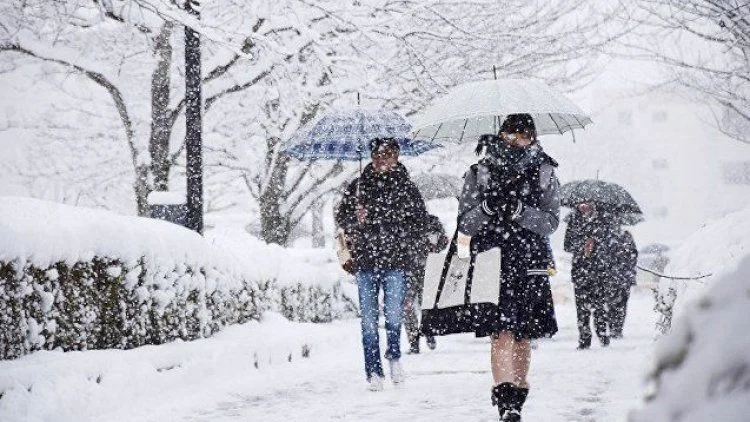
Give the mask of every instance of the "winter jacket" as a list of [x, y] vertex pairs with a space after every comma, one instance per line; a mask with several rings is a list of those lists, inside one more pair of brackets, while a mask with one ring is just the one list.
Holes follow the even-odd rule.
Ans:
[[[553, 265], [548, 238], [558, 227], [560, 202], [559, 195], [559, 183], [554, 173], [556, 162], [535, 145], [529, 154], [534, 158], [522, 168], [510, 169], [498, 158], [489, 156], [472, 166], [465, 176], [464, 186], [459, 202], [459, 216], [458, 227], [461, 232], [471, 236], [481, 236], [476, 242], [486, 244], [480, 249], [488, 249], [503, 243], [516, 249], [520, 245], [513, 245], [512, 238], [516, 239], [517, 243], [529, 244], [536, 262], [530, 265], [546, 269]], [[510, 217], [505, 219], [487, 206], [488, 195], [511, 196], [518, 201], [518, 206]], [[514, 181], [510, 183], [506, 182], [510, 172]], [[502, 232], [505, 241], [496, 237]]]
[[[366, 166], [360, 177], [351, 182], [348, 187], [336, 214], [336, 222], [339, 227], [343, 228], [351, 247], [355, 270], [394, 269], [408, 270], [414, 261], [417, 253], [413, 245], [424, 237], [426, 218], [427, 214], [425, 204], [417, 188], [411, 180], [405, 167], [400, 162], [393, 170], [382, 173], [375, 172], [371, 163]], [[367, 211], [367, 216], [363, 224], [358, 221], [355, 211], [359, 203]]]
[[[548, 236], [557, 228], [559, 221], [559, 183], [554, 173], [555, 161], [544, 153], [537, 144], [530, 146], [522, 162], [506, 163], [501, 156], [489, 154], [470, 168], [465, 177], [464, 187], [459, 202], [458, 230], [471, 236], [471, 248], [474, 254], [497, 247], [501, 249], [501, 273], [497, 279], [501, 285], [499, 301], [497, 307], [485, 308], [474, 316], [475, 334], [479, 337], [506, 331], [513, 332], [516, 338], [536, 338], [553, 336], [557, 328], [547, 270], [553, 265]], [[496, 204], [512, 205], [512, 209], [499, 210]]]
[[[590, 216], [586, 216], [575, 210], [569, 219], [564, 242], [564, 250], [573, 254], [572, 280], [576, 284], [585, 284], [594, 283], [611, 285], [615, 287], [623, 284], [634, 285], [635, 277], [635, 266], [637, 259], [637, 251], [632, 236], [629, 232], [623, 232], [616, 217], [608, 213], [598, 212]], [[584, 254], [584, 246], [586, 237], [594, 240], [594, 246], [591, 254], [588, 258]]]

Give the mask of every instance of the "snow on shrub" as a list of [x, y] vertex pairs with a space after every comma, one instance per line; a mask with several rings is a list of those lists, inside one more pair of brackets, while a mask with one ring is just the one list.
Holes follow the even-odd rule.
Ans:
[[738, 265], [728, 265], [736, 270], [732, 273], [726, 274], [702, 295], [689, 303], [682, 314], [676, 320], [672, 331], [661, 339], [657, 346], [656, 364], [651, 376], [654, 386], [644, 408], [633, 413], [630, 421], [745, 421], [750, 413], [750, 338], [747, 334], [748, 317], [750, 309], [750, 250], [744, 250], [744, 257]]
[[[258, 256], [238, 254], [177, 225], [147, 218], [121, 216], [107, 211], [74, 207], [26, 198], [0, 197], [0, 317], [0, 359], [14, 358], [36, 350], [48, 349], [77, 350], [112, 348], [131, 348], [146, 344], [158, 344], [179, 338], [188, 340], [209, 336], [227, 325], [259, 318], [265, 309], [279, 309], [288, 318], [303, 321], [325, 321], [351, 313], [339, 282], [332, 281], [325, 285], [311, 286], [302, 278], [292, 279], [263, 271], [268, 262], [258, 266]], [[297, 268], [297, 277], [309, 271]], [[310, 307], [302, 311], [299, 306]]]
[[657, 310], [662, 314], [657, 327], [662, 334], [669, 330], [673, 313], [676, 318], [685, 311], [694, 300], [700, 297], [705, 290], [726, 273], [734, 271], [740, 259], [750, 251], [750, 207], [733, 213], [708, 224], [689, 237], [681, 247], [671, 254], [671, 260], [664, 273], [682, 276], [698, 276], [712, 273], [711, 277], [695, 280], [679, 280], [661, 279], [657, 293]]

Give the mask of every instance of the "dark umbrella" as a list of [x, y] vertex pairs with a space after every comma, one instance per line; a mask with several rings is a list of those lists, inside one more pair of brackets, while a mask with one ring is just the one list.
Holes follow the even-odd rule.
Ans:
[[567, 183], [561, 187], [560, 195], [562, 206], [572, 207], [585, 202], [594, 202], [605, 210], [622, 215], [631, 214], [642, 214], [641, 209], [631, 195], [622, 187], [614, 183], [597, 180], [581, 180]]

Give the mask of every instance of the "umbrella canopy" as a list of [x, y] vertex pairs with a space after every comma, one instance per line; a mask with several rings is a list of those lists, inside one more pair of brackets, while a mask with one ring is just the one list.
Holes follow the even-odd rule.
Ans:
[[463, 180], [458, 177], [446, 174], [434, 173], [421, 173], [412, 177], [412, 180], [420, 191], [425, 200], [448, 198], [455, 198], [460, 195], [463, 184]]
[[584, 112], [568, 99], [542, 82], [522, 79], [503, 79], [472, 82], [456, 87], [447, 94], [439, 98], [423, 112], [414, 127], [414, 137], [419, 139], [448, 140], [455, 142], [474, 142], [480, 135], [490, 133], [497, 134], [504, 117], [510, 114], [527, 113], [533, 117], [538, 135], [561, 133], [582, 127], [593, 122]]
[[624, 214], [642, 214], [641, 209], [631, 195], [622, 187], [614, 183], [607, 182], [600, 180], [581, 180], [567, 183], [560, 188], [560, 196], [562, 205], [569, 207], [574, 207], [579, 204], [585, 202], [593, 202], [602, 206], [612, 212]]
[[331, 112], [305, 126], [292, 137], [286, 144], [284, 151], [286, 155], [300, 159], [326, 159], [359, 160], [370, 156], [369, 143], [372, 139], [380, 137], [389, 137], [396, 138], [399, 143], [401, 155], [415, 156], [440, 146], [436, 143], [411, 139], [407, 137], [411, 126], [404, 116], [392, 110], [371, 110], [358, 108], [351, 110]]

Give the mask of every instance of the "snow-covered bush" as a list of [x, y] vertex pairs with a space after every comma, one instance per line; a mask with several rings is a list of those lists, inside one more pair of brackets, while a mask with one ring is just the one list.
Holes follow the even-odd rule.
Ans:
[[319, 285], [311, 285], [299, 283], [295, 285], [286, 286], [276, 289], [270, 289], [266, 291], [276, 296], [273, 302], [277, 304], [277, 310], [289, 320], [300, 322], [328, 322], [346, 317], [356, 317], [358, 313], [358, 307], [355, 296], [346, 292], [344, 286], [340, 281], [326, 288]]
[[746, 334], [750, 311], [750, 208], [729, 215], [704, 227], [692, 236], [676, 252], [667, 272], [692, 275], [702, 272], [714, 274], [699, 282], [692, 280], [684, 281], [674, 280], [662, 282], [661, 293], [671, 292], [675, 311], [674, 323], [669, 332], [658, 341], [655, 363], [650, 378], [653, 384], [644, 407], [632, 414], [631, 421], [699, 421], [710, 420], [733, 421], [747, 420], [750, 409], [750, 337]]
[[681, 247], [671, 254], [671, 260], [664, 273], [691, 277], [711, 274], [711, 277], [694, 280], [679, 280], [661, 279], [656, 294], [656, 310], [661, 314], [656, 326], [660, 334], [668, 333], [673, 318], [679, 317], [692, 301], [699, 297], [703, 292], [724, 274], [733, 271], [740, 259], [750, 251], [750, 207], [728, 215], [703, 227], [688, 238]]
[[260, 318], [264, 310], [278, 310], [288, 318], [299, 321], [326, 321], [357, 313], [349, 296], [343, 293], [341, 281], [333, 280], [327, 283], [309, 283], [310, 268], [298, 268], [284, 277], [268, 271], [270, 260], [258, 253], [242, 254], [176, 225], [146, 218], [121, 216], [107, 211], [73, 207], [26, 198], [0, 197], [0, 318], [0, 359], [14, 358], [36, 350], [48, 349], [77, 350], [112, 348], [131, 348], [146, 344], [158, 344], [178, 338], [188, 340], [209, 336], [227, 325]]
[[670, 333], [661, 339], [657, 347], [656, 365], [651, 375], [654, 388], [644, 408], [633, 414], [632, 421], [745, 421], [750, 413], [750, 338], [747, 334], [750, 308], [750, 251], [746, 251], [745, 257], [736, 271], [725, 276], [698, 299], [691, 302], [676, 321]]

